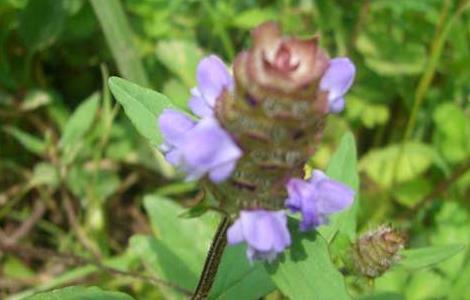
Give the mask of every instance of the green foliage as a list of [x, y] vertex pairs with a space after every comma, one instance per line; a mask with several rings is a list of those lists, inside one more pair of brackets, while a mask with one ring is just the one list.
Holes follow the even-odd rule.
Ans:
[[413, 269], [426, 267], [440, 262], [453, 256], [462, 251], [465, 248], [461, 245], [447, 245], [445, 246], [440, 246], [421, 248], [413, 249], [409, 249], [402, 252], [403, 258], [399, 264], [407, 268]]
[[41, 0], [37, 1], [28, 1], [26, 6], [21, 14], [19, 26], [19, 33], [25, 44], [31, 52], [41, 50], [53, 44], [63, 30], [67, 15], [67, 12], [65, 8], [65, 1], [47, 0]]
[[378, 184], [384, 187], [389, 187], [395, 182], [399, 183], [416, 178], [427, 170], [431, 166], [434, 154], [433, 149], [429, 146], [421, 143], [413, 142], [408, 142], [401, 145], [393, 145], [383, 148], [371, 151], [360, 160], [359, 169], [365, 171], [368, 176]]
[[[198, 184], [181, 181], [156, 148], [163, 140], [155, 122], [166, 107], [186, 111], [191, 89], [196, 85], [195, 69], [201, 57], [213, 53], [222, 57], [229, 67], [236, 53], [250, 45], [249, 30], [265, 20], [277, 20], [292, 34], [308, 37], [318, 33], [322, 47], [328, 49], [331, 57], [350, 56], [357, 66], [357, 76], [351, 92], [346, 95], [346, 112], [329, 117], [322, 142], [306, 171], [319, 168], [356, 190], [355, 202], [348, 211], [332, 216], [330, 223], [309, 234], [295, 233], [293, 246], [273, 265], [250, 264], [245, 257], [246, 245], [227, 247], [209, 299], [360, 299], [431, 299], [470, 300], [470, 207], [468, 203], [470, 188], [470, 131], [468, 83], [470, 76], [469, 2], [444, 0], [276, 1], [92, 0], [0, 0], [0, 248], [13, 236], [17, 247], [30, 247], [36, 251], [0, 253], [0, 299], [184, 299], [188, 297], [173, 285], [192, 291], [196, 285], [219, 217], [208, 209], [207, 202], [194, 206]], [[351, 274], [341, 274], [342, 259], [357, 234], [388, 222], [406, 231], [410, 240], [401, 254], [402, 260], [372, 284]], [[171, 281], [170, 285], [157, 284], [134, 274]], [[70, 254], [90, 259], [79, 264]], [[35, 257], [44, 248], [52, 253]], [[122, 290], [132, 296], [108, 291]], [[111, 267], [127, 275], [110, 272]], [[65, 287], [80, 282], [83, 286]], [[117, 102], [111, 99], [108, 86]]]
[[355, 139], [352, 133], [346, 133], [341, 139], [339, 146], [333, 155], [327, 167], [326, 174], [332, 178], [346, 184], [355, 190], [356, 193], [354, 201], [350, 208], [331, 217], [330, 223], [325, 227], [319, 229], [322, 235], [329, 243], [338, 231], [343, 234], [345, 234], [352, 240], [355, 238], [357, 229], [357, 215], [359, 207], [359, 179], [357, 171], [357, 159]]
[[88, 287], [72, 286], [65, 288], [41, 293], [25, 298], [25, 300], [132, 300], [133, 298], [123, 293], [117, 292], [104, 291], [96, 287]]
[[162, 142], [162, 137], [156, 122], [159, 116], [165, 108], [175, 108], [175, 105], [164, 95], [149, 89], [143, 88], [135, 84], [120, 78], [113, 77], [109, 79], [110, 89], [117, 100], [124, 108], [125, 112], [141, 135], [148, 139], [153, 145], [160, 145]]
[[266, 264], [266, 268], [270, 273], [272, 279], [283, 293], [291, 299], [351, 299], [347, 292], [343, 277], [330, 260], [327, 241], [317, 233], [311, 232], [303, 234], [298, 232], [298, 222], [293, 222], [291, 227], [292, 237], [292, 244], [289, 249], [285, 251], [281, 258], [272, 264]]

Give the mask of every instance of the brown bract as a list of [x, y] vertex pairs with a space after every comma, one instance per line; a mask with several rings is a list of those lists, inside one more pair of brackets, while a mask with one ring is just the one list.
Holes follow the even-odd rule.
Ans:
[[274, 22], [266, 22], [256, 28], [252, 31], [252, 37], [254, 44], [252, 48], [239, 54], [234, 65], [235, 75], [238, 85], [256, 98], [272, 94], [279, 95], [288, 98], [308, 97], [315, 95], [321, 78], [327, 69], [329, 61], [328, 55], [318, 46], [318, 37], [305, 40], [289, 37], [284, 37], [278, 24]]

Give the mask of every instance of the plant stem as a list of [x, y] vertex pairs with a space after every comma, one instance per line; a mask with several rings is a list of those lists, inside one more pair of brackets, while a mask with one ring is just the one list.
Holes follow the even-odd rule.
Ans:
[[443, 5], [439, 21], [436, 27], [435, 36], [431, 45], [429, 61], [416, 89], [414, 99], [411, 115], [407, 123], [405, 131], [398, 154], [395, 161], [395, 166], [393, 172], [393, 186], [395, 183], [398, 171], [398, 167], [400, 164], [404, 153], [406, 142], [410, 140], [416, 123], [418, 113], [434, 77], [439, 59], [441, 56], [444, 44], [453, 25], [457, 18], [461, 16], [464, 11], [470, 7], [470, 2], [466, 0], [461, 2], [458, 7], [456, 12], [449, 18], [448, 17], [451, 0], [446, 0]]
[[150, 87], [150, 83], [140, 58], [133, 39], [133, 33], [123, 8], [119, 0], [89, 0], [92, 6], [103, 31], [105, 38], [120, 72], [123, 77], [146, 87]]
[[226, 235], [229, 226], [231, 222], [228, 216], [224, 215], [221, 220], [214, 236], [199, 280], [198, 285], [191, 299], [192, 300], [201, 300], [206, 299], [212, 286], [214, 282], [221, 259], [227, 242]]

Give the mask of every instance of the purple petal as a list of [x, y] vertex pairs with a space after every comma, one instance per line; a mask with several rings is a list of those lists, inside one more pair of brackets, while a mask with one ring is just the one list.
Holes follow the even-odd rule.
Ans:
[[353, 82], [356, 70], [354, 65], [348, 58], [344, 57], [330, 59], [329, 66], [322, 79], [320, 84], [320, 88], [325, 91], [328, 91], [328, 98], [330, 105], [333, 109], [337, 111], [341, 107], [340, 103], [333, 105], [333, 104], [338, 98], [342, 98], [343, 96], [351, 86]]
[[214, 107], [217, 99], [222, 92], [225, 88], [229, 89], [233, 89], [233, 80], [230, 74], [221, 59], [214, 55], [212, 55], [203, 59], [202, 59], [197, 68], [197, 77], [198, 89], [199, 91], [210, 107]]
[[229, 244], [236, 244], [240, 243], [244, 241], [242, 225], [242, 223], [241, 219], [237, 219], [229, 228], [227, 232], [227, 239]]
[[286, 207], [296, 212], [301, 212], [302, 216], [302, 220], [300, 224], [301, 231], [309, 230], [327, 222], [330, 214], [338, 212], [348, 207], [352, 204], [354, 197], [354, 191], [345, 185], [329, 178], [321, 170], [313, 170], [312, 178], [307, 181], [295, 178], [289, 180], [286, 186], [288, 193], [288, 198], [285, 203]]
[[279, 252], [281, 251], [290, 244], [290, 236], [287, 227], [287, 218], [284, 211], [272, 212], [261, 210], [257, 210], [255, 211], [243, 211], [239, 214], [242, 221], [243, 227], [243, 233], [248, 245], [258, 251], [265, 252], [275, 250]]
[[341, 98], [338, 98], [329, 103], [329, 112], [332, 113], [339, 113], [343, 111], [345, 106], [345, 101], [343, 97], [339, 97]]
[[255, 260], [264, 260], [271, 261], [282, 251], [291, 244], [291, 238], [287, 226], [287, 217], [284, 211], [275, 211], [254, 210], [250, 211], [241, 211], [238, 219], [229, 229], [227, 233], [227, 237], [229, 244], [235, 244], [244, 241], [247, 243], [247, 255], [250, 261]]
[[201, 120], [194, 128], [185, 140], [185, 141], [181, 148], [187, 162], [190, 166], [205, 168], [208, 170], [226, 163], [237, 160], [241, 156], [242, 152], [227, 133], [221, 128], [216, 120], [211, 118], [207, 118]]
[[304, 199], [307, 199], [312, 197], [314, 193], [314, 190], [312, 185], [305, 181], [297, 178], [293, 178], [288, 181], [286, 186], [287, 188], [289, 197], [286, 201], [286, 207], [290, 209], [294, 212], [298, 212], [302, 208]]
[[160, 130], [162, 134], [165, 141], [166, 146], [170, 145], [175, 146], [181, 144], [184, 137], [187, 132], [194, 127], [195, 123], [188, 117], [184, 114], [180, 112], [170, 109], [165, 109], [162, 113], [158, 120]]
[[212, 182], [217, 183], [221, 182], [225, 180], [230, 177], [236, 166], [236, 162], [234, 161], [230, 161], [230, 162], [223, 164], [219, 166], [215, 167], [210, 171], [209, 176]]
[[175, 166], [181, 164], [181, 163], [183, 160], [183, 156], [181, 152], [178, 148], [174, 148], [170, 150], [165, 154], [165, 159], [170, 163]]
[[214, 108], [210, 107], [197, 88], [193, 88], [191, 91], [192, 97], [189, 101], [188, 105], [193, 113], [198, 116], [202, 118], [205, 117], [212, 117], [214, 114], [213, 109]]
[[353, 203], [354, 197], [354, 190], [347, 186], [339, 182], [330, 179], [326, 179], [321, 181], [318, 185], [319, 192], [320, 196], [319, 198], [320, 200], [317, 205], [319, 212], [323, 214], [329, 214], [341, 211], [349, 207]]

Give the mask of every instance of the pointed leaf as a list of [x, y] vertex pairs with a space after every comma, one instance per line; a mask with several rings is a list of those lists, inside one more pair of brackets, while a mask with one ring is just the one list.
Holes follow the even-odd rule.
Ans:
[[170, 108], [177, 109], [173, 102], [164, 95], [155, 91], [140, 86], [124, 79], [116, 77], [111, 77], [109, 80], [109, 86], [116, 100], [122, 105], [127, 116], [132, 122], [140, 134], [147, 139], [154, 145], [160, 145], [162, 142], [162, 137], [157, 125], [157, 120], [159, 116], [165, 108]]

